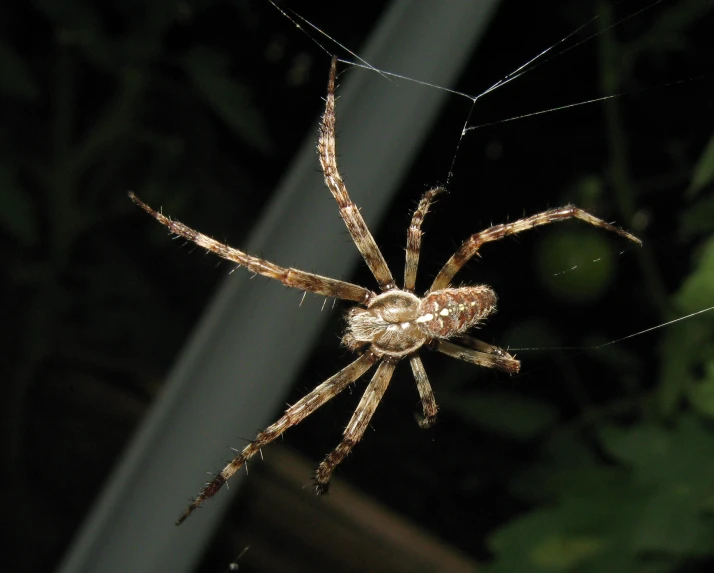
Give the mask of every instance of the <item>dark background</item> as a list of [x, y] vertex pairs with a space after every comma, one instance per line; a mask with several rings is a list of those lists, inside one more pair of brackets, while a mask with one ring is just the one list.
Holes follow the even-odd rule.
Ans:
[[[415, 394], [408, 368], [401, 367], [358, 453], [344, 464], [339, 475], [450, 543], [506, 572], [529, 570], [528, 547], [536, 547], [545, 531], [582, 530], [605, 544], [564, 546], [573, 570], [689, 571], [709, 570], [712, 565], [714, 367], [713, 318], [707, 315], [596, 351], [589, 348], [714, 304], [713, 194], [714, 151], [704, 152], [712, 136], [712, 2], [698, 1], [661, 3], [568, 51], [478, 102], [468, 122], [474, 129], [461, 141], [448, 191], [428, 219], [418, 287], [423, 288], [460, 241], [483, 227], [572, 201], [643, 238], [643, 250], [573, 222], [491, 245], [459, 278], [493, 285], [501, 307], [481, 336], [489, 342], [510, 347], [577, 347], [577, 351], [518, 352], [524, 371], [513, 379], [426, 354], [425, 363], [442, 409], [437, 427], [425, 433], [414, 425]], [[55, 566], [124, 446], [161, 387], [162, 379], [217, 283], [231, 268], [181, 249], [126, 199], [127, 188], [193, 226], [239, 247], [306, 132], [315, 132], [330, 58], [267, 3], [192, 2], [95, 3], [75, 2], [11, 2], [0, 5], [0, 241], [6, 273], [2, 285], [2, 497], [3, 572], [50, 570]], [[599, 32], [606, 20], [619, 21], [648, 3], [590, 4], [504, 2], [456, 89], [475, 95], [592, 17], [603, 16], [564, 48]], [[393, 269], [401, 267], [408, 218], [423, 189], [446, 179], [471, 101], [452, 97], [376, 237]], [[351, 7], [347, 18], [331, 4], [288, 3], [342, 43], [357, 50], [380, 12], [370, 4]], [[357, 399], [347, 395], [288, 434], [285, 441], [317, 461], [333, 446]], [[345, 363], [337, 347], [342, 307], [337, 307], [289, 402]], [[626, 94], [607, 101], [510, 122], [500, 120], [608, 95]], [[373, 281], [363, 266], [352, 281], [372, 287]], [[684, 488], [685, 499], [669, 495]]]

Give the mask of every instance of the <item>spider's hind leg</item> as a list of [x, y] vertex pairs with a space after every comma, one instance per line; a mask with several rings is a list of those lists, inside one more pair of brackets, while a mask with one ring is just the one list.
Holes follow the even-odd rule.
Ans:
[[180, 524], [207, 499], [214, 496], [222, 487], [246, 462], [250, 458], [281, 435], [284, 431], [297, 424], [338, 394], [362, 375], [374, 364], [378, 357], [373, 352], [367, 352], [328, 379], [287, 409], [281, 418], [261, 432], [241, 451], [210, 482], [205, 485], [198, 495], [178, 519], [176, 525]]
[[416, 353], [410, 357], [410, 362], [414, 378], [415, 378], [422, 405], [423, 415], [419, 417], [418, 423], [421, 428], [427, 429], [431, 427], [435, 424], [438, 410], [433, 391], [428, 379], [427, 375], [420, 357]]
[[315, 489], [318, 496], [327, 493], [331, 477], [334, 470], [346, 457], [361, 439], [371, 419], [389, 384], [396, 366], [396, 362], [386, 359], [379, 364], [378, 368], [363, 395], [343, 434], [343, 439], [340, 443], [319, 465], [315, 473]]

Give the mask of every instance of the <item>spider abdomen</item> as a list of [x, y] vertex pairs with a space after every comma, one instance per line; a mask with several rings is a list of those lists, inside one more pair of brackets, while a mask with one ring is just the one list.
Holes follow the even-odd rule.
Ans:
[[490, 287], [483, 285], [468, 287], [450, 288], [432, 292], [421, 300], [420, 315], [415, 321], [419, 326], [429, 337], [447, 339], [467, 331], [496, 310], [496, 295]]

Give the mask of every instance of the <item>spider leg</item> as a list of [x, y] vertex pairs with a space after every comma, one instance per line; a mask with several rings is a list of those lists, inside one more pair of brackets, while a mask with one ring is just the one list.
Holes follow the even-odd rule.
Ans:
[[265, 446], [273, 441], [289, 428], [299, 423], [304, 419], [342, 391], [367, 371], [379, 359], [373, 352], [367, 352], [325, 381], [286, 410], [283, 416], [264, 430], [215, 476], [213, 480], [204, 486], [197, 497], [177, 520], [176, 525], [180, 524], [207, 499], [215, 495], [226, 481], [250, 458]]
[[544, 225], [575, 218], [617, 234], [639, 245], [643, 244], [637, 237], [588, 213], [581, 209], [572, 205], [549, 210], [506, 224], [496, 225], [477, 233], [466, 239], [462, 245], [446, 263], [435, 279], [431, 287], [430, 292], [443, 289], [447, 287], [455, 275], [479, 250], [484, 243], [500, 240], [510, 235], [517, 234]]
[[351, 236], [362, 256], [379, 284], [381, 290], [385, 291], [395, 288], [395, 282], [384, 258], [368, 228], [359, 210], [349, 197], [346, 186], [339, 173], [337, 166], [335, 128], [336, 121], [335, 110], [335, 90], [336, 68], [337, 59], [333, 56], [329, 77], [325, 111], [322, 118], [318, 143], [318, 153], [324, 176], [325, 182], [336, 200], [342, 217]]
[[520, 368], [520, 362], [504, 350], [500, 348], [470, 337], [460, 337], [456, 340], [469, 345], [467, 346], [461, 346], [445, 340], [435, 340], [430, 348], [438, 351], [455, 358], [481, 366], [489, 368], [494, 368], [510, 374], [515, 374], [519, 372]]
[[334, 470], [346, 457], [362, 437], [377, 407], [383, 396], [392, 377], [396, 365], [395, 361], [385, 359], [379, 364], [378, 368], [363, 395], [343, 434], [343, 439], [340, 443], [319, 465], [315, 473], [315, 488], [318, 495], [327, 493], [331, 476]]
[[410, 362], [413, 374], [421, 400], [423, 412], [423, 417], [419, 421], [419, 426], [426, 429], [434, 425], [438, 410], [433, 391], [428, 379], [427, 375], [420, 357], [416, 353], [410, 357]]
[[414, 291], [417, 273], [418, 263], [420, 253], [421, 241], [423, 235], [421, 228], [424, 219], [432, 203], [435, 196], [445, 191], [444, 187], [439, 186], [428, 190], [422, 197], [416, 210], [414, 211], [407, 235], [407, 247], [406, 251], [404, 289], [410, 292]]
[[367, 304], [373, 293], [366, 288], [339, 280], [291, 268], [284, 268], [266, 260], [255, 257], [217, 241], [191, 228], [156, 211], [143, 202], [131, 192], [129, 192], [130, 199], [175, 234], [180, 236], [223, 258], [239, 264], [253, 272], [281, 282], [287, 286], [321, 295]]

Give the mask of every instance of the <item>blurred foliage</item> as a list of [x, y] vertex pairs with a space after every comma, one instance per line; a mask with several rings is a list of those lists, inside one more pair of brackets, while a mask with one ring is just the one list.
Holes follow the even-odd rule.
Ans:
[[[539, 445], [533, 463], [510, 476], [509, 492], [527, 506], [489, 534], [488, 543], [493, 559], [483, 570], [492, 573], [521, 572], [634, 572], [711, 571], [714, 559], [714, 311], [672, 325], [663, 331], [659, 348], [658, 377], [653, 383], [644, 379], [640, 359], [621, 345], [600, 350], [600, 358], [619, 374], [625, 394], [613, 395], [601, 403], [587, 405], [567, 420], [550, 403], [539, 397], [519, 398], [476, 390], [439, 398], [444, 408], [484, 430], [495, 432], [509, 440], [528, 440]], [[660, 309], [662, 323], [714, 306], [714, 137], [691, 166], [689, 180], [680, 189], [684, 205], [676, 233], [681, 241], [689, 241], [693, 255], [688, 270], [672, 294], [666, 295], [654, 261], [645, 254], [638, 256], [641, 270], [650, 287], [638, 295]], [[614, 271], [615, 251], [607, 246], [609, 237], [576, 228], [545, 234], [536, 252], [542, 286], [552, 295], [574, 306], [603, 298]], [[626, 91], [626, 79], [644, 58], [685, 47], [687, 30], [713, 6], [695, 2], [683, 2], [668, 7], [637, 40], [619, 42], [611, 30], [601, 36], [601, 77], [604, 94]], [[628, 136], [618, 99], [607, 101], [606, 114], [610, 145], [610, 163], [602, 176], [585, 175], [572, 191], [581, 206], [608, 192], [614, 194], [620, 218], [638, 223], [637, 205], [643, 200], [627, 158]], [[567, 286], [553, 276], [558, 270], [569, 269], [578, 262], [604, 256], [604, 265], [592, 265]], [[515, 332], [516, 345], [527, 332], [547, 346], [559, 337], [535, 322]], [[609, 7], [602, 5], [603, 29], [608, 26]]]
[[711, 556], [714, 531], [714, 492], [712, 485], [714, 466], [710, 453], [714, 447], [714, 433], [691, 416], [684, 414], [674, 424], [666, 427], [645, 422], [623, 425], [603, 422], [596, 430], [603, 455], [595, 455], [592, 448], [572, 434], [558, 434], [547, 443], [543, 460], [517, 479], [514, 488], [517, 494], [538, 504], [538, 508], [517, 518], [491, 536], [491, 548], [500, 557], [488, 571], [676, 571], [688, 558]]
[[469, 423], [476, 423], [482, 428], [508, 438], [516, 440], [529, 440], [540, 435], [544, 431], [555, 423], [557, 419], [557, 413], [553, 407], [542, 401], [525, 396], [514, 396], [510, 393], [488, 392], [477, 391], [468, 393], [460, 393], [458, 397], [444, 396], [440, 403], [442, 407], [449, 409]]
[[[312, 120], [307, 106], [282, 92], [308, 75], [309, 59], [275, 35], [275, 12], [265, 28], [250, 2], [158, 0], [142, 3], [34, 0], [0, 5], [0, 247], [3, 258], [1, 453], [0, 491], [6, 502], [0, 525], [7, 550], [0, 558], [0, 570], [46, 571], [61, 553], [136, 424], [159, 391], [163, 373], [201, 309], [216, 276], [197, 257], [163, 256], [177, 249], [158, 225], [149, 224], [125, 198], [128, 188], [187, 222], [210, 221], [206, 229], [235, 229], [231, 242], [249, 227], [279, 172], [268, 160], [290, 153], [304, 131], [282, 123], [271, 129], [268, 119], [284, 108]], [[476, 554], [486, 538], [492, 561], [486, 569], [501, 572], [680, 571], [711, 570], [714, 548], [714, 312], [669, 326], [647, 354], [618, 345], [582, 352], [595, 355], [603, 373], [597, 400], [589, 400], [564, 358], [554, 376], [569, 390], [567, 406], [520, 383], [511, 389], [461, 389], [452, 375], [435, 376], [442, 416], [437, 462], [431, 460], [412, 435], [408, 441], [380, 419], [380, 443], [386, 444], [385, 462], [353, 464], [350, 475], [364, 471], [375, 494]], [[643, 281], [630, 291], [616, 278], [619, 243], [576, 226], [544, 231], [534, 253], [537, 288], [526, 298], [522, 279], [511, 281], [521, 299], [555, 298], [575, 316], [579, 307], [606, 314], [608, 300], [631, 297], [624, 304], [652, 307], [662, 323], [714, 304], [714, 140], [710, 134], [691, 162], [672, 136], [661, 152], [680, 162], [687, 179], [666, 188], [677, 200], [675, 239], [692, 260], [681, 261], [684, 275], [663, 279], [648, 248], [632, 254]], [[648, 208], [665, 184], [634, 180], [621, 99], [612, 99], [604, 109], [610, 163], [602, 170], [578, 171], [561, 199], [594, 210], [609, 201], [616, 205], [613, 217], [637, 234], [647, 234]], [[712, 2], [690, 0], [668, 3], [629, 41], [617, 41], [614, 30], [599, 36], [602, 93], [636, 92], [639, 87], [625, 82], [644, 63], [688, 50], [687, 28], [711, 12]], [[514, 323], [510, 341], [535, 340], [543, 347], [572, 341], [550, 321], [529, 317]], [[272, 68], [258, 76], [247, 60], [264, 67], [294, 57], [293, 66], [279, 74]], [[552, 277], [578, 265], [570, 283]], [[305, 96], [317, 109], [324, 87]], [[492, 515], [479, 504], [486, 497], [497, 507]], [[334, 357], [335, 329], [329, 333], [329, 354]], [[463, 215], [472, 229], [474, 213], [465, 207]], [[497, 486], [508, 490], [504, 497], [490, 496]], [[309, 42], [288, 25], [300, 46]], [[412, 455], [401, 464], [395, 460], [403, 451]], [[254, 56], [263, 41], [265, 60]], [[409, 190], [409, 207], [414, 207], [414, 185]], [[384, 479], [386, 463], [395, 473]], [[462, 511], [471, 522], [453, 517]]]
[[[593, 229], [579, 227], [548, 234], [539, 242], [536, 254], [536, 264], [544, 287], [556, 296], [574, 304], [584, 304], [600, 299], [611, 284], [614, 277], [615, 255], [612, 248], [612, 242], [602, 234]], [[566, 283], [559, 278], [565, 272], [571, 272], [574, 277]], [[581, 265], [582, 260], [596, 264]], [[577, 251], [573, 249], [573, 245], [578, 245]]]
[[[0, 251], [3, 261], [0, 377], [3, 385], [0, 420], [1, 493], [7, 501], [0, 524], [4, 548], [0, 566], [3, 571], [50, 570], [84, 514], [119, 452], [160, 387], [161, 369], [166, 367], [200, 310], [216, 275], [194, 272], [180, 260], [160, 266], [154, 264], [162, 253], [173, 249], [163, 232], [147, 224], [126, 197], [129, 189], [175, 213], [202, 217], [210, 211], [219, 228], [247, 229], [278, 171], [258, 183], [252, 170], [268, 161], [274, 142], [253, 88], [255, 71], [232, 56], [245, 48], [260, 49], [253, 34], [268, 42], [258, 15], [239, 3], [171, 0], [104, 4], [82, 0], [67, 2], [35, 0], [0, 5]], [[236, 37], [213, 36], [214, 21], [228, 20]], [[246, 195], [239, 208], [227, 198], [239, 187]], [[255, 165], [246, 170], [237, 156]]]

